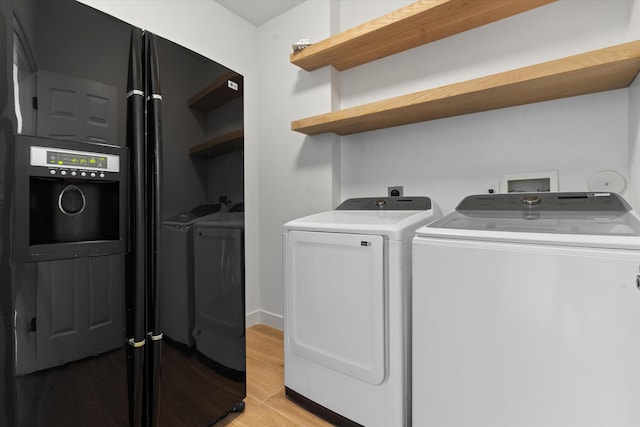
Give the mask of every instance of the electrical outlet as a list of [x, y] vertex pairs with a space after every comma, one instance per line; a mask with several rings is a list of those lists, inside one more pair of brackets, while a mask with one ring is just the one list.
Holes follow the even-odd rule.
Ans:
[[403, 196], [403, 186], [391, 186], [389, 187], [388, 188], [388, 196], [393, 197], [398, 197]]

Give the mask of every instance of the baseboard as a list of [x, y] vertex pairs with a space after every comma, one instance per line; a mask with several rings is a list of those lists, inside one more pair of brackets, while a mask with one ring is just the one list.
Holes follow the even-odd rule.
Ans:
[[257, 310], [246, 314], [246, 327], [252, 326], [256, 324], [265, 324], [281, 330], [285, 329], [284, 328], [284, 319], [282, 315], [272, 313], [262, 310]]

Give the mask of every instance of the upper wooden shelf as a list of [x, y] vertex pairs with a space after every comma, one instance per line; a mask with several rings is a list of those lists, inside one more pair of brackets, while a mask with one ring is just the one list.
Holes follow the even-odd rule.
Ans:
[[[188, 100], [188, 106], [199, 111], [208, 112], [223, 105], [233, 99], [238, 98], [243, 96], [243, 76], [234, 72], [229, 72], [222, 75], [209, 85]], [[237, 89], [230, 88], [233, 84], [237, 85]]]
[[243, 149], [244, 135], [243, 129], [239, 129], [219, 136], [190, 148], [189, 153], [191, 156], [205, 158], [211, 158], [233, 151]]
[[640, 40], [598, 50], [475, 79], [409, 94], [290, 122], [292, 130], [311, 135], [329, 132], [344, 135], [477, 112], [627, 87], [640, 71]]
[[332, 64], [337, 70], [344, 70], [462, 32], [550, 3], [557, 0], [420, 0], [407, 6], [321, 41], [290, 55], [290, 62], [308, 71]]

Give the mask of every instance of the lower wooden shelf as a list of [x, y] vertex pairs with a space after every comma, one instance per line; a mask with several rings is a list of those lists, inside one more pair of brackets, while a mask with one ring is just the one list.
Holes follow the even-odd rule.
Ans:
[[640, 71], [640, 40], [631, 42], [488, 76], [396, 97], [302, 119], [291, 121], [291, 129], [308, 135], [331, 132], [341, 135], [345, 135], [471, 113], [556, 99], [628, 87]]
[[244, 142], [244, 132], [242, 128], [234, 131], [224, 134], [190, 148], [189, 153], [191, 156], [203, 158], [211, 158], [233, 151], [242, 149]]

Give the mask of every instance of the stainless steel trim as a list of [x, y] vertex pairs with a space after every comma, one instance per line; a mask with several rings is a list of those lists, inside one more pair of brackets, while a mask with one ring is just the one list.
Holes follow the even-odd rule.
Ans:
[[145, 346], [146, 340], [138, 341], [136, 342], [134, 338], [132, 338], [128, 340], [128, 344], [132, 347], [137, 348]]
[[143, 96], [144, 96], [144, 92], [141, 90], [132, 90], [127, 93], [126, 98], [127, 98], [134, 95]]
[[[60, 193], [58, 197], [58, 207], [61, 212], [66, 215], [70, 216], [74, 216], [79, 214], [83, 212], [86, 206], [86, 198], [84, 194], [80, 188], [75, 185], [71, 184], [65, 187]], [[75, 212], [67, 212], [63, 206], [62, 199], [67, 191], [77, 191], [81, 195], [82, 201], [82, 206], [79, 211]]]
[[154, 335], [153, 332], [149, 332], [148, 335], [152, 341], [157, 341], [162, 340], [163, 336], [163, 333], [158, 334]]

